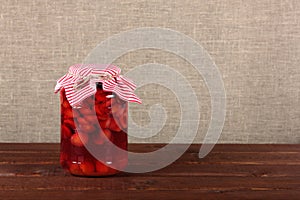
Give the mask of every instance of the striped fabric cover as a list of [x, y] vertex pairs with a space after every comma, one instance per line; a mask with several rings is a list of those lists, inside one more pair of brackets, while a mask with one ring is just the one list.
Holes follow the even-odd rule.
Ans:
[[59, 79], [55, 87], [55, 93], [57, 93], [61, 88], [65, 88], [66, 96], [70, 104], [73, 108], [80, 107], [80, 105], [83, 100], [96, 93], [96, 83], [101, 81], [104, 91], [114, 92], [117, 95], [122, 99], [130, 102], [141, 103], [141, 101], [134, 93], [135, 88], [136, 90], [136, 85], [132, 82], [126, 78], [120, 75], [121, 69], [116, 66], [112, 65], [88, 64], [75, 64], [69, 68], [69, 72]]

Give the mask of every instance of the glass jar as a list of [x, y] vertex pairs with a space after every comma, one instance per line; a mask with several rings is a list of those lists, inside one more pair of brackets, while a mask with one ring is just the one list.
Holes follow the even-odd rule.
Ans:
[[[103, 176], [112, 175], [118, 173], [120, 169], [124, 169], [128, 163], [127, 154], [123, 153], [115, 153], [111, 147], [111, 143], [120, 148], [127, 151], [128, 102], [121, 99], [113, 93], [103, 91], [101, 83], [97, 83], [97, 90], [96, 94], [83, 100], [80, 108], [72, 108], [66, 98], [65, 89], [62, 88], [60, 92], [61, 110], [61, 136], [60, 163], [63, 168], [71, 173], [71, 174], [81, 176]], [[98, 152], [101, 152], [101, 161], [94, 156], [94, 154], [90, 153], [89, 149], [97, 149]]]

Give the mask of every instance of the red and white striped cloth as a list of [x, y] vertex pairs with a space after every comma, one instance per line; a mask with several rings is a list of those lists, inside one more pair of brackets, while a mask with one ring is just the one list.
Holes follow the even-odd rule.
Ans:
[[80, 105], [83, 100], [96, 93], [96, 83], [101, 82], [104, 91], [114, 92], [116, 94], [123, 100], [132, 102], [141, 103], [141, 101], [134, 93], [136, 86], [134, 83], [120, 75], [121, 69], [113, 65], [84, 64], [75, 64], [69, 68], [69, 73], [66, 74], [57, 81], [57, 85], [55, 87], [55, 94], [62, 88], [64, 88], [66, 93], [66, 97], [72, 107], [80, 107]]

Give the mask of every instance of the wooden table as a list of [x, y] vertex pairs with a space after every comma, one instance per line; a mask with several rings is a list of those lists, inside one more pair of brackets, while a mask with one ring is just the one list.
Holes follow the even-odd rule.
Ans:
[[[208, 156], [203, 159], [198, 158], [199, 145], [192, 145], [181, 158], [171, 165], [161, 170], [149, 173], [137, 174], [122, 173], [112, 177], [100, 178], [92, 178], [74, 177], [64, 172], [59, 165], [59, 144], [0, 144], [0, 199], [57, 199], [61, 200], [68, 199], [81, 199], [86, 200], [93, 199], [141, 199], [145, 200], [168, 199], [300, 199], [300, 145], [252, 145], [218, 144]], [[162, 144], [130, 144], [130, 150], [135, 152], [150, 151], [160, 148]]]

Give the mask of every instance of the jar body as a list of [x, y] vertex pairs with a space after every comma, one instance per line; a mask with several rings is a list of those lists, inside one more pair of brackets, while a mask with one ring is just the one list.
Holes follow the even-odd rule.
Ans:
[[[101, 85], [98, 85], [96, 94], [82, 101], [82, 105], [81, 108], [72, 108], [66, 98], [65, 91], [63, 88], [60, 93], [61, 107], [61, 138], [60, 161], [61, 166], [72, 174], [80, 176], [105, 176], [115, 174], [126, 167], [128, 159], [127, 158], [127, 149], [128, 103], [122, 100], [116, 95], [110, 92], [103, 92]], [[93, 153], [101, 152], [101, 159], [97, 159], [95, 154], [90, 153], [90, 149], [97, 150]], [[126, 151], [116, 151], [111, 146], [115, 146]]]

